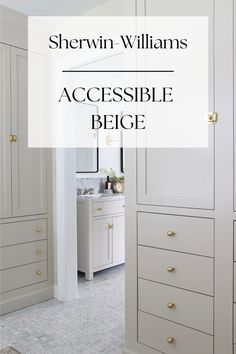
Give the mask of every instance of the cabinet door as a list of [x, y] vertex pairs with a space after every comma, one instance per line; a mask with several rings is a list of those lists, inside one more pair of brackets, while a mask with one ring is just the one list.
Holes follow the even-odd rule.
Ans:
[[27, 51], [22, 50], [15, 48], [11, 48], [11, 94], [12, 116], [12, 134], [17, 134], [17, 141], [12, 144], [12, 206], [13, 216], [31, 215], [36, 214], [41, 214], [46, 212], [46, 152], [44, 149], [28, 148], [28, 119], [27, 114], [28, 110], [27, 99]]
[[[143, 204], [197, 208], [210, 209], [214, 209], [214, 125], [209, 125], [209, 144], [208, 148], [177, 148], [140, 149], [138, 153], [138, 203]], [[209, 20], [209, 105], [208, 112], [214, 111], [214, 89], [213, 40], [213, 21], [214, 7], [213, 0], [201, 0], [197, 1], [195, 6], [193, 2], [188, 0], [180, 0], [176, 2], [168, 0], [146, 0], [146, 16], [208, 16]]]
[[110, 218], [100, 218], [98, 219], [94, 219], [93, 228], [93, 256], [94, 268], [97, 268], [102, 267], [108, 265], [112, 263], [112, 230], [110, 225], [112, 225], [112, 219]]
[[[235, 108], [234, 111], [234, 211], [236, 211], [236, 117]], [[236, 60], [236, 20], [234, 20], [234, 56], [233, 61], [235, 64]], [[234, 74], [233, 80], [234, 78], [234, 85], [233, 83], [234, 89], [234, 98], [233, 96], [234, 102], [234, 107], [236, 107], [236, 69], [234, 64], [234, 71], [233, 76]], [[234, 0], [234, 19], [236, 19], [236, 0]], [[235, 353], [236, 351], [236, 345], [235, 347]]]
[[10, 118], [10, 47], [6, 45], [0, 44], [0, 217], [2, 218], [11, 216], [11, 144], [9, 138], [11, 133]]
[[118, 217], [113, 217], [113, 263], [124, 263], [125, 259], [125, 237], [124, 220], [124, 216], [116, 216]]

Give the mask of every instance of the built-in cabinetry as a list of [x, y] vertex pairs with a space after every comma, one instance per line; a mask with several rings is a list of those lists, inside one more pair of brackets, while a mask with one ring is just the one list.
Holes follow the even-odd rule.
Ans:
[[233, 339], [233, 316], [235, 304], [233, 304], [233, 286], [236, 290], [236, 276], [233, 284], [233, 268], [236, 268], [233, 262], [233, 222], [236, 218], [233, 198], [236, 187], [233, 183], [235, 174], [233, 161], [235, 157], [233, 135], [233, 103], [235, 99], [233, 88], [235, 55], [233, 49], [234, 32], [233, 1], [228, 0], [223, 3], [219, 0], [183, 1], [174, 2], [157, 0], [136, 0], [136, 14], [151, 16], [208, 16], [209, 22], [209, 112], [217, 112], [218, 120], [215, 124], [209, 124], [209, 147], [202, 149], [127, 149], [126, 154], [126, 314], [126, 354], [153, 354], [157, 353], [174, 354], [231, 354], [236, 352], [236, 313]]
[[125, 254], [124, 249], [124, 213], [125, 207], [124, 200], [124, 196], [106, 196], [98, 199], [91, 197], [86, 198], [86, 199], [78, 197], [77, 208], [78, 256], [78, 270], [85, 273], [85, 276], [87, 280], [93, 279], [93, 273], [100, 270], [124, 263], [124, 258]]
[[[1, 306], [1, 314], [53, 297], [52, 268], [52, 250], [51, 211], [51, 189], [50, 180], [51, 176], [50, 169], [51, 162], [49, 152], [44, 149], [28, 149], [28, 95], [27, 88], [28, 84], [27, 67], [27, 50], [16, 47], [16, 42], [13, 47], [10, 40], [10, 44], [0, 43], [0, 142], [1, 146], [0, 153], [0, 270], [1, 284], [0, 288]], [[9, 34], [12, 26], [17, 26], [16, 22], [8, 24]], [[8, 17], [11, 18], [11, 10], [7, 11]], [[19, 30], [19, 37], [22, 33], [22, 26]], [[27, 27], [23, 34], [27, 36]], [[18, 14], [14, 11], [14, 17]], [[23, 15], [20, 16], [19, 24]]]

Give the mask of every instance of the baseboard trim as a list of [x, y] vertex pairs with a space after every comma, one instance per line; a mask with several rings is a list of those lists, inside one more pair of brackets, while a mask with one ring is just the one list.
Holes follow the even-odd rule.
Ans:
[[54, 289], [53, 285], [45, 288], [38, 290], [32, 292], [7, 299], [8, 300], [1, 301], [0, 308], [0, 315], [3, 315], [20, 309], [29, 306], [42, 302], [54, 297]]

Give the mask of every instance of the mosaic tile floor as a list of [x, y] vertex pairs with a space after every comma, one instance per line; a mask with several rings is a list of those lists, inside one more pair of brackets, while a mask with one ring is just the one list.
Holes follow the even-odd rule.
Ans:
[[0, 348], [11, 346], [23, 354], [121, 354], [124, 344], [124, 266], [119, 266], [96, 274], [94, 280], [89, 282], [84, 280], [83, 276], [79, 276], [79, 299], [64, 303], [54, 299], [26, 308], [4, 316], [0, 320]]

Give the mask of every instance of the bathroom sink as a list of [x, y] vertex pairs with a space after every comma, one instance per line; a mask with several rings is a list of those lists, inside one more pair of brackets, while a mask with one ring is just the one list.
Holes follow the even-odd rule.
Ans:
[[95, 193], [97, 194], [92, 194], [78, 195], [77, 197], [81, 199], [87, 199], [85, 200], [90, 199], [96, 199], [101, 197], [102, 196], [104, 195], [101, 193]]

